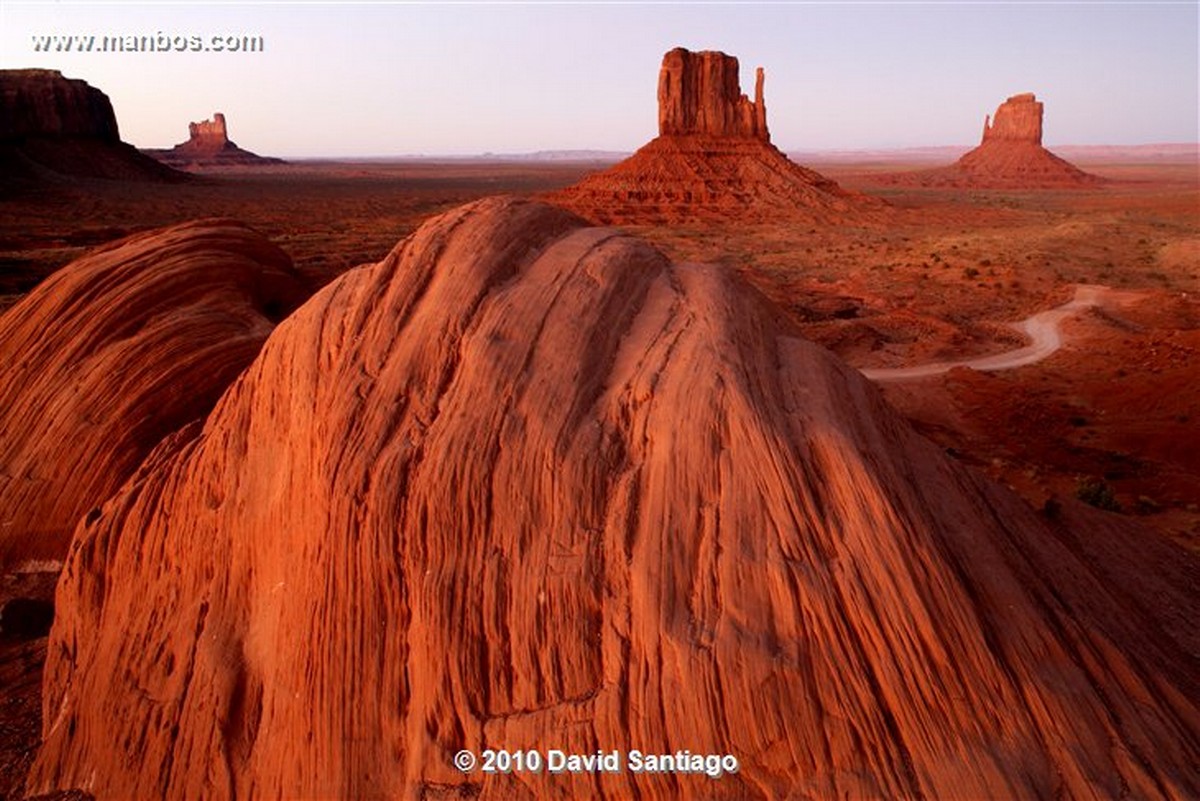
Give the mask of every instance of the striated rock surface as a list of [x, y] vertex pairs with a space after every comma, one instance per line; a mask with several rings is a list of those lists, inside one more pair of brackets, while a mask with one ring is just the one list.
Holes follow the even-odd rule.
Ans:
[[254, 231], [229, 221], [204, 221], [152, 231], [110, 244], [60, 269], [0, 318], [0, 551], [0, 568], [27, 560], [64, 559], [75, 523], [120, 487], [162, 437], [209, 412], [216, 398], [254, 358], [275, 323], [303, 298], [303, 286], [285, 254]]
[[1002, 141], [1010, 141], [1030, 143], [1040, 146], [1042, 142], [1043, 103], [1037, 101], [1034, 93], [1024, 93], [1009, 97], [1006, 101], [997, 108], [993, 122], [990, 116], [985, 119], [981, 144]]
[[[44, 739], [27, 791], [79, 787], [100, 798], [903, 798], [1190, 798], [1200, 793], [1195, 558], [1096, 511], [1051, 529], [1022, 502], [917, 437], [859, 374], [799, 336], [765, 300], [716, 267], [673, 265], [644, 243], [537, 203], [491, 198], [432, 219], [379, 264], [346, 273], [285, 320], [208, 418], [167, 439], [101, 511], [82, 521], [60, 583], [45, 682]], [[735, 775], [459, 773], [451, 762], [459, 748], [735, 753], [742, 767]]]
[[720, 52], [708, 51], [693, 53], [683, 48], [675, 48], [664, 56], [659, 78], [658, 93], [660, 136], [705, 135], [719, 137], [743, 137], [769, 141], [763, 96], [764, 73], [761, 67], [757, 69], [755, 100], [751, 102], [740, 90], [738, 59]]
[[947, 167], [882, 177], [885, 182], [937, 186], [1014, 189], [1067, 188], [1094, 186], [1105, 182], [1100, 177], [1084, 172], [1042, 146], [1043, 106], [1032, 92], [1011, 96], [997, 108], [995, 115], [986, 118], [980, 145], [962, 156], [956, 163]]
[[65, 78], [58, 70], [32, 69], [0, 70], [0, 189], [69, 176], [143, 180], [170, 180], [185, 177], [138, 153], [136, 149], [120, 140], [117, 122], [110, 100], [104, 93], [81, 80]]
[[763, 95], [764, 73], [758, 68], [754, 102], [740, 92], [737, 59], [716, 51], [694, 53], [678, 47], [664, 55], [658, 86], [659, 135], [629, 158], [547, 198], [552, 202], [602, 224], [656, 224], [702, 220], [709, 221], [777, 219], [781, 216], [833, 220], [850, 213], [862, 214], [881, 205], [879, 201], [843, 189], [832, 180], [794, 163], [770, 143]]
[[282, 159], [264, 157], [242, 149], [229, 139], [225, 115], [219, 112], [214, 114], [213, 120], [189, 123], [189, 140], [168, 150], [149, 150], [143, 151], [171, 166], [183, 168], [222, 166], [246, 166], [284, 164]]

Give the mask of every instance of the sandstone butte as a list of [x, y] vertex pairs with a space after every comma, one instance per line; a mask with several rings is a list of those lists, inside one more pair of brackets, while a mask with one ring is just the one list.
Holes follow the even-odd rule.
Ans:
[[985, 118], [981, 144], [961, 157], [956, 163], [947, 167], [893, 175], [887, 179], [893, 182], [936, 186], [1023, 189], [1087, 187], [1102, 184], [1104, 179], [1081, 170], [1043, 147], [1042, 142], [1044, 103], [1037, 101], [1033, 92], [1011, 96], [997, 108], [995, 115]]
[[794, 163], [770, 143], [763, 92], [764, 72], [758, 68], [754, 101], [740, 93], [738, 59], [717, 51], [692, 52], [678, 47], [664, 55], [658, 86], [659, 135], [629, 158], [547, 198], [601, 224], [651, 224], [692, 220], [775, 219], [781, 216], [832, 219], [879, 206], [880, 201], [842, 189], [834, 181]]
[[12, 567], [27, 559], [64, 559], [75, 523], [119, 488], [161, 439], [178, 428], [207, 414], [219, 395], [252, 360], [276, 322], [303, 299], [303, 286], [287, 255], [256, 232], [230, 221], [201, 221], [136, 235], [99, 249], [58, 270], [0, 318], [0, 494], [0, 567]]
[[[722, 268], [673, 264], [646, 243], [542, 204], [494, 197], [430, 220], [381, 262], [343, 274], [285, 320], [207, 418], [168, 437], [117, 494], [80, 523], [60, 583], [44, 683], [44, 738], [26, 789], [84, 788], [99, 798], [956, 798], [1196, 798], [1200, 792], [1197, 558], [1122, 519], [1071, 504], [1052, 521], [917, 435], [861, 375], [798, 334], [778, 311]], [[727, 776], [462, 774], [451, 763], [457, 750], [486, 748], [735, 753], [742, 769]]]
[[174, 167], [249, 166], [283, 164], [283, 160], [261, 156], [241, 148], [229, 139], [225, 115], [219, 112], [214, 114], [213, 119], [189, 123], [189, 139], [171, 149], [163, 150], [148, 150], [144, 152], [165, 163]]
[[0, 70], [0, 189], [45, 180], [62, 180], [63, 176], [161, 181], [184, 180], [186, 176], [151, 159], [120, 139], [116, 118], [110, 100], [104, 93], [81, 80], [68, 79], [56, 70], [34, 69]]

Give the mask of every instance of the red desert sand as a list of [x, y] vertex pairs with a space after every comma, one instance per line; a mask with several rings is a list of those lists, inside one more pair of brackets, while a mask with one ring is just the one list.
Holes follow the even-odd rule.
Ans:
[[[464, 206], [428, 222], [378, 264], [345, 273], [285, 320], [207, 418], [170, 435], [101, 510], [81, 521], [60, 584], [44, 684], [44, 741], [28, 780], [30, 793], [80, 787], [101, 798], [364, 797], [601, 798], [1195, 798], [1200, 792], [1197, 559], [1122, 518], [1074, 508], [1052, 522], [913, 432], [859, 373], [806, 339], [757, 293], [718, 267], [673, 264], [646, 243], [542, 204], [499, 198]], [[451, 762], [456, 751], [486, 746], [587, 752], [603, 749], [736, 754], [741, 770], [715, 781], [701, 774], [461, 774]]]

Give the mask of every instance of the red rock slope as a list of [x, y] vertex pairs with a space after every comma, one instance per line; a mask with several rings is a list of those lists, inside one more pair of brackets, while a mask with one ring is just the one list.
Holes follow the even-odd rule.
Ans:
[[[103, 798], [842, 798], [1186, 798], [1200, 792], [1195, 559], [1132, 530], [1092, 521], [1086, 529], [1048, 529], [1018, 498], [960, 467], [912, 432], [860, 375], [802, 338], [756, 294], [716, 267], [672, 265], [647, 245], [540, 204], [491, 198], [430, 221], [379, 264], [343, 275], [285, 321], [206, 421], [167, 441], [101, 513], [82, 524], [61, 582], [45, 687], [45, 741], [31, 775], [31, 791], [80, 786]], [[500, 748], [735, 753], [742, 769], [727, 776], [460, 774], [450, 762], [458, 749]]]
[[678, 47], [664, 55], [658, 86], [659, 136], [624, 161], [548, 198], [600, 224], [654, 224], [695, 220], [764, 219], [799, 216], [812, 219], [835, 219], [853, 211], [878, 206], [878, 201], [842, 189], [834, 181], [794, 163], [770, 144], [763, 93], [763, 70], [758, 68], [754, 102], [740, 94], [737, 58], [713, 51], [694, 53]]
[[119, 488], [162, 437], [208, 412], [220, 393], [252, 361], [275, 322], [302, 300], [302, 286], [286, 255], [258, 234], [236, 222], [206, 220], [136, 235], [98, 250], [59, 270], [0, 318], [0, 518], [0, 567], [25, 559], [64, 558], [75, 522]]
[[1043, 106], [1031, 92], [1010, 97], [998, 107], [994, 117], [986, 117], [981, 144], [948, 167], [888, 176], [888, 183], [912, 183], [930, 186], [957, 186], [983, 188], [1033, 189], [1072, 188], [1094, 186], [1104, 182], [1100, 177], [1084, 172], [1042, 146]]

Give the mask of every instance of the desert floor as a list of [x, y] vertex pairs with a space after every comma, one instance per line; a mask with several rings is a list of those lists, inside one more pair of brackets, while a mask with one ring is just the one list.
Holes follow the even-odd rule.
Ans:
[[[1034, 506], [1053, 513], [1054, 499], [1105, 485], [1124, 513], [1194, 550], [1200, 549], [1200, 173], [1195, 164], [1079, 163], [1081, 168], [1114, 180], [1100, 189], [1026, 192], [936, 190], [885, 186], [873, 176], [907, 167], [899, 164], [808, 164], [849, 187], [885, 198], [892, 206], [882, 218], [821, 227], [791, 222], [633, 229], [678, 259], [717, 262], [739, 272], [787, 311], [805, 333], [859, 368], [888, 368], [971, 358], [1019, 348], [1025, 339], [1009, 324], [1068, 302], [1082, 283], [1111, 287], [1096, 307], [1082, 309], [1061, 321], [1062, 347], [1039, 362], [992, 373], [960, 368], [942, 374], [879, 384], [889, 400], [949, 454], [1015, 488]], [[198, 217], [231, 217], [252, 224], [284, 248], [316, 288], [347, 269], [379, 259], [428, 216], [475, 198], [499, 193], [538, 194], [571, 184], [598, 165], [573, 163], [421, 162], [397, 163], [308, 163], [211, 173], [188, 185], [92, 183], [52, 187], [32, 196], [0, 199], [0, 310], [7, 308], [45, 276], [91, 248], [134, 232]], [[40, 668], [47, 640], [0, 642], [0, 799], [19, 788], [38, 731]], [[52, 582], [34, 575], [0, 577], [0, 598], [52, 595]]]

